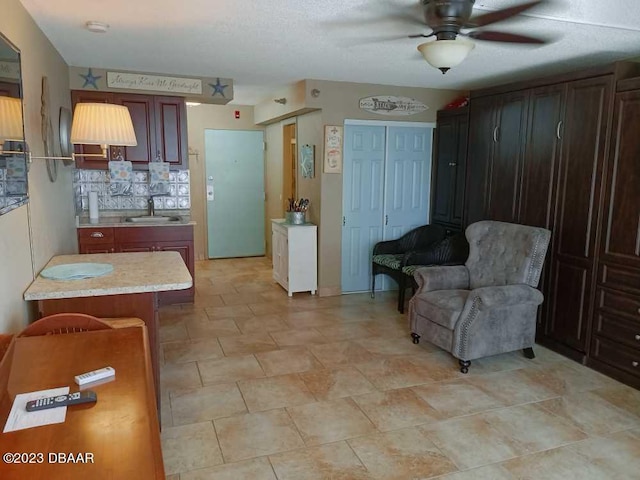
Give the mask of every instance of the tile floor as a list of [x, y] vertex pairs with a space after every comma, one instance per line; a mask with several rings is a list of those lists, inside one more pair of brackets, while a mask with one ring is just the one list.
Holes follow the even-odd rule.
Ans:
[[162, 369], [162, 446], [168, 480], [370, 480], [407, 480], [433, 478], [450, 480], [577, 479], [640, 479], [640, 393], [539, 346], [536, 360], [527, 360], [519, 352], [474, 361], [468, 375], [459, 374], [456, 359], [428, 344], [413, 345], [408, 334], [406, 316], [396, 313], [396, 294], [379, 294], [374, 301], [366, 294], [319, 298], [300, 293], [289, 299], [281, 287], [273, 283], [268, 258], [253, 258], [199, 262], [196, 267], [197, 291], [195, 304], [161, 309]]

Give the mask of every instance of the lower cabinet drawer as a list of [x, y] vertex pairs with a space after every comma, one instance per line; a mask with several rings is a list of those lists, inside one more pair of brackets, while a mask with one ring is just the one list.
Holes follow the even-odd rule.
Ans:
[[598, 336], [594, 336], [592, 346], [591, 356], [596, 360], [610, 365], [624, 371], [629, 374], [633, 375], [640, 378], [640, 349], [634, 349], [623, 346], [618, 343]]

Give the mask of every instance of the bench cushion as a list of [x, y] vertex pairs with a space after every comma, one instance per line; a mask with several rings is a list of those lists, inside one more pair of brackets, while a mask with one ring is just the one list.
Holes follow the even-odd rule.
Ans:
[[374, 263], [396, 270], [400, 270], [401, 261], [404, 254], [380, 254], [378, 255], [374, 255], [372, 259]]

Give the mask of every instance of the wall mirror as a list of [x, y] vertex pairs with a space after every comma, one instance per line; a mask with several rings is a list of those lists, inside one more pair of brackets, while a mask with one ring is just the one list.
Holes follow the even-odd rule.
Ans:
[[27, 157], [24, 136], [20, 51], [0, 33], [0, 215], [28, 202], [27, 167]]

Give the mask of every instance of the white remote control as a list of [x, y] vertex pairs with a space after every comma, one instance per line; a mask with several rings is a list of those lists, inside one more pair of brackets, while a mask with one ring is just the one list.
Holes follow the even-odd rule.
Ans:
[[85, 384], [108, 378], [115, 375], [115, 371], [111, 366], [103, 368], [75, 376], [75, 383], [81, 386]]

